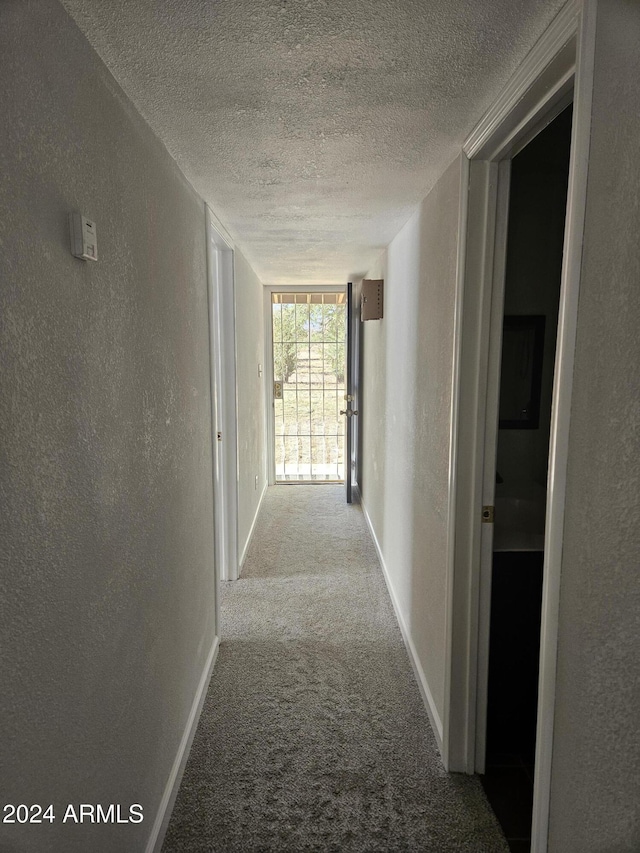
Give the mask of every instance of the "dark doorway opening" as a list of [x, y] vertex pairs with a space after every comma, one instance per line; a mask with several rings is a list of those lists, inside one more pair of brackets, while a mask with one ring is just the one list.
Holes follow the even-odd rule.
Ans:
[[569, 170], [572, 110], [569, 106], [537, 135], [512, 161], [509, 200], [500, 408], [509, 414], [501, 419], [498, 433], [491, 605], [486, 754], [484, 789], [513, 851], [530, 851], [535, 757], [546, 497], [551, 411]]

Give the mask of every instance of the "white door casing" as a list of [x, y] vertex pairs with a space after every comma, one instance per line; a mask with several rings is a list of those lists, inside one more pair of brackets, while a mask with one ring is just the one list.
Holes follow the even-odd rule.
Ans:
[[593, 71], [595, 0], [569, 0], [465, 143], [461, 200], [461, 223], [454, 349], [453, 398], [451, 427], [449, 560], [448, 567], [447, 659], [444, 760], [448, 769], [472, 773], [483, 769], [490, 582], [481, 567], [491, 544], [481, 522], [482, 503], [492, 503], [495, 472], [495, 437], [501, 325], [496, 319], [502, 308], [509, 160], [573, 100], [571, 156], [552, 409], [546, 523], [532, 852], [545, 853], [547, 847], [555, 691], [557, 636], [568, 435], [586, 193]]
[[206, 205], [207, 252], [213, 424], [214, 495], [215, 560], [219, 580], [236, 580], [238, 575], [238, 485], [237, 431], [236, 339], [235, 330], [234, 257], [232, 245]]
[[[503, 160], [498, 164], [495, 203], [494, 247], [492, 255], [491, 288], [487, 337], [487, 370], [484, 445], [482, 454], [481, 495], [482, 507], [495, 505], [495, 491], [499, 401], [507, 246], [511, 160]], [[494, 524], [481, 522], [480, 529], [478, 635], [478, 660], [475, 749], [475, 771], [484, 774], [485, 768], [489, 652]]]

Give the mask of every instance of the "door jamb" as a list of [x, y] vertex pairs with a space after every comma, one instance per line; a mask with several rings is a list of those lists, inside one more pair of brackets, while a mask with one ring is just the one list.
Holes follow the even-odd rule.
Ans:
[[[236, 580], [238, 576], [238, 471], [237, 448], [237, 408], [234, 255], [233, 244], [226, 236], [222, 227], [209, 207], [205, 205], [207, 244], [207, 262], [212, 390], [214, 482], [214, 525], [216, 540], [216, 566], [219, 580]], [[216, 437], [221, 433], [221, 441]]]
[[[506, 276], [507, 245], [511, 170], [511, 159], [504, 159], [497, 164], [496, 183], [496, 194], [494, 203], [495, 223], [493, 238], [492, 267], [487, 272], [490, 277], [486, 303], [488, 311], [487, 324], [483, 330], [487, 337], [486, 367], [487, 375], [484, 416], [482, 422], [484, 426], [484, 441], [481, 451], [482, 463], [481, 506], [493, 506], [495, 502], [495, 491], [502, 338]], [[475, 742], [475, 768], [478, 773], [485, 773], [486, 737], [492, 576], [493, 524], [481, 524], [480, 529], [478, 593], [478, 659]]]
[[569, 424], [585, 208], [590, 129], [596, 0], [569, 0], [465, 143], [462, 168], [460, 249], [458, 260], [451, 433], [449, 558], [448, 569], [447, 657], [444, 760], [447, 769], [473, 773], [477, 768], [477, 711], [479, 659], [481, 513], [489, 349], [489, 323], [494, 262], [497, 204], [498, 161], [511, 158], [570, 102], [574, 101], [569, 179], [549, 457], [549, 479], [546, 521], [537, 741], [532, 840], [533, 853], [545, 853], [547, 846], [553, 739], [559, 596]]
[[264, 294], [265, 352], [264, 356], [265, 398], [267, 402], [265, 406], [267, 446], [267, 479], [269, 487], [276, 484], [275, 471], [275, 427], [274, 420], [273, 387], [274, 380], [273, 371], [273, 336], [271, 298], [273, 293], [305, 292], [309, 293], [320, 292], [346, 292], [346, 283], [342, 285], [264, 285]]

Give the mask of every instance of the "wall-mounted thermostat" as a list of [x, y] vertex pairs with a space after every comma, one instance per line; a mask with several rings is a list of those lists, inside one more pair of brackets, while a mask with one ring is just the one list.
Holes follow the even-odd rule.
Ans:
[[74, 256], [81, 259], [90, 260], [97, 260], [97, 246], [96, 227], [95, 223], [83, 216], [81, 213], [73, 212], [69, 216], [71, 243], [71, 251]]

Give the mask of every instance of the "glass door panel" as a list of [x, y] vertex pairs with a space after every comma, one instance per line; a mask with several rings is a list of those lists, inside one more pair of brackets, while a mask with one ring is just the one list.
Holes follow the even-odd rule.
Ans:
[[274, 382], [281, 385], [274, 397], [276, 482], [308, 481], [344, 481], [344, 419], [339, 413], [344, 406], [345, 384], [346, 293], [294, 293], [272, 293], [272, 310]]

